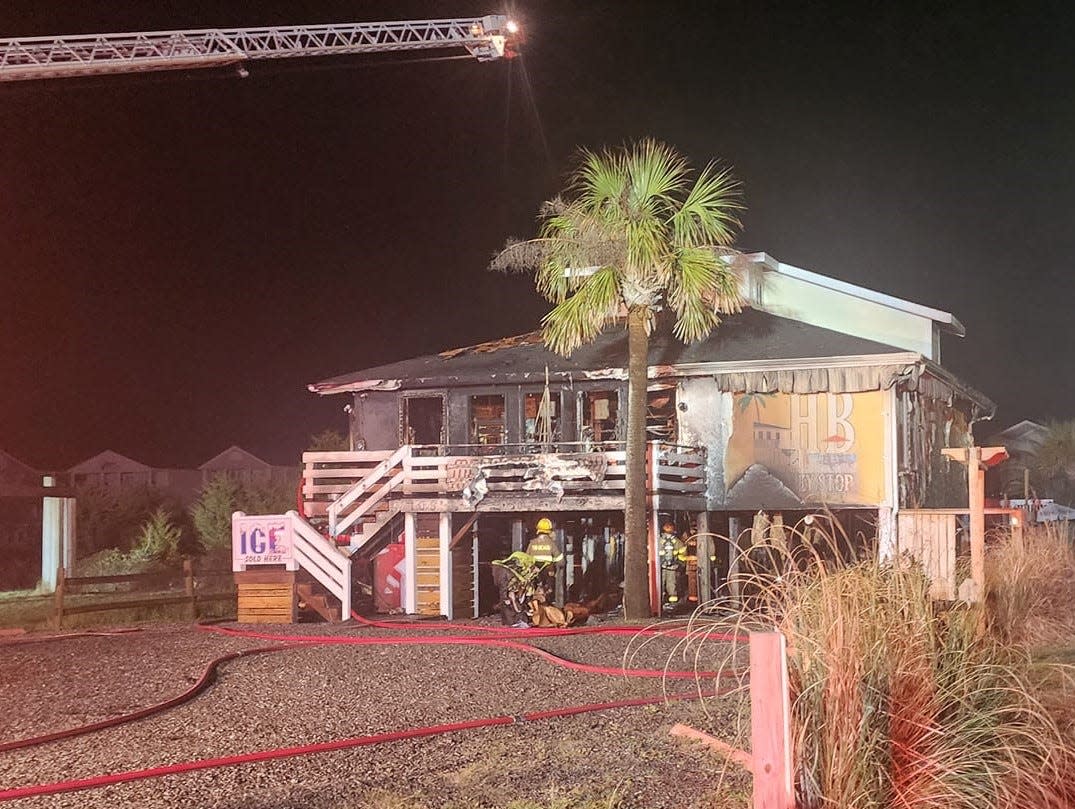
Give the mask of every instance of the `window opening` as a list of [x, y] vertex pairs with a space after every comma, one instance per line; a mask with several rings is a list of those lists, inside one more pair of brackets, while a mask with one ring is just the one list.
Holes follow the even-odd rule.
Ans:
[[505, 402], [503, 395], [481, 395], [470, 397], [470, 434], [471, 442], [477, 444], [504, 444], [506, 439]]
[[546, 444], [558, 441], [561, 434], [560, 429], [559, 393], [551, 393], [548, 401], [544, 402], [544, 392], [525, 393], [524, 402], [524, 442], [529, 443], [537, 443]]
[[647, 406], [646, 425], [647, 439], [665, 441], [674, 443], [678, 435], [676, 415], [676, 391], [674, 387], [657, 390], [652, 390], [647, 393]]
[[413, 445], [435, 445], [443, 443], [443, 396], [431, 397], [407, 397], [403, 399], [403, 443]]
[[580, 437], [583, 441], [590, 440], [597, 442], [615, 441], [617, 437], [618, 407], [618, 396], [616, 391], [589, 391], [583, 393], [582, 398], [583, 409], [582, 428]]

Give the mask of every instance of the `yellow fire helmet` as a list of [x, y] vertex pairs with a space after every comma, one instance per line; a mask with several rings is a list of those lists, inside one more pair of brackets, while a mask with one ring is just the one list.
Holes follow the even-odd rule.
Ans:
[[550, 519], [546, 517], [542, 517], [537, 523], [537, 531], [541, 533], [547, 533], [553, 531], [553, 525]]

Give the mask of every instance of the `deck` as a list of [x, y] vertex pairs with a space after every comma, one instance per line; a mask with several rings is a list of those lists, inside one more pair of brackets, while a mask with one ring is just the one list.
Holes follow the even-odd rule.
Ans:
[[[304, 452], [302, 496], [306, 516], [314, 520], [328, 520], [334, 531], [358, 508], [368, 512], [380, 502], [391, 503], [395, 509], [412, 512], [535, 511], [623, 510], [626, 473], [626, 452], [622, 441], [595, 446], [586, 444], [526, 445], [408, 445], [392, 451]], [[704, 510], [706, 500], [705, 449], [651, 441], [647, 446], [647, 493], [656, 509]]]

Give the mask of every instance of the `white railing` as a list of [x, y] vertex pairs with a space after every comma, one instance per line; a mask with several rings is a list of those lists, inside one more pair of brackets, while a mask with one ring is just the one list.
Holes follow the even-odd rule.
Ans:
[[378, 488], [376, 492], [362, 502], [352, 511], [344, 517], [333, 523], [330, 509], [330, 534], [335, 537], [343, 533], [368, 513], [387, 496], [398, 489], [406, 476], [406, 470], [400, 470], [390, 479]]
[[395, 452], [353, 483], [348, 489], [328, 507], [329, 528], [331, 536], [338, 536], [366, 513], [375, 503], [380, 501], [397, 484], [396, 476], [342, 520], [340, 516], [343, 511], [367, 493], [391, 471], [402, 464], [405, 458], [409, 457], [411, 449], [409, 445], [404, 445]]
[[[456, 497], [480, 474], [486, 492], [518, 496], [552, 491], [578, 495], [623, 493], [626, 481], [626, 454], [623, 442], [607, 442], [597, 446], [581, 443], [537, 447], [533, 445], [407, 445], [396, 450], [349, 452], [305, 452], [303, 496], [306, 517], [328, 519], [331, 536], [340, 535], [387, 498]], [[705, 449], [654, 441], [647, 444], [648, 491], [657, 495], [703, 496], [706, 490]]]
[[349, 620], [351, 612], [351, 560], [337, 549], [333, 543], [328, 540], [295, 511], [289, 511], [285, 514], [290, 518], [294, 534], [294, 557], [301, 567], [312, 575], [319, 583], [340, 600], [342, 620]]

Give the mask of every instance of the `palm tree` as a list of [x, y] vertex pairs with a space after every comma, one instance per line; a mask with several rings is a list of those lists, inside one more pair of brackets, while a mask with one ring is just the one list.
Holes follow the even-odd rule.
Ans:
[[555, 306], [542, 320], [544, 343], [563, 356], [597, 337], [608, 326], [625, 318], [628, 334], [628, 404], [626, 464], [624, 608], [628, 619], [649, 617], [646, 516], [645, 421], [649, 337], [658, 311], [666, 305], [675, 315], [674, 335], [686, 342], [700, 340], [721, 322], [720, 315], [740, 311], [738, 279], [727, 259], [734, 253], [729, 249], [739, 225], [739, 185], [728, 172], [710, 164], [695, 176], [686, 160], [671, 147], [651, 139], [597, 153], [584, 150], [563, 194], [543, 204], [539, 216], [539, 236], [533, 240], [509, 242], [490, 264], [494, 270], [533, 272], [537, 291]]
[[1075, 419], [1066, 421], [1053, 421], [1046, 424], [1046, 432], [1035, 454], [1034, 463], [1034, 471], [1042, 494], [1053, 498], [1065, 505], [1070, 505], [1075, 495]]

